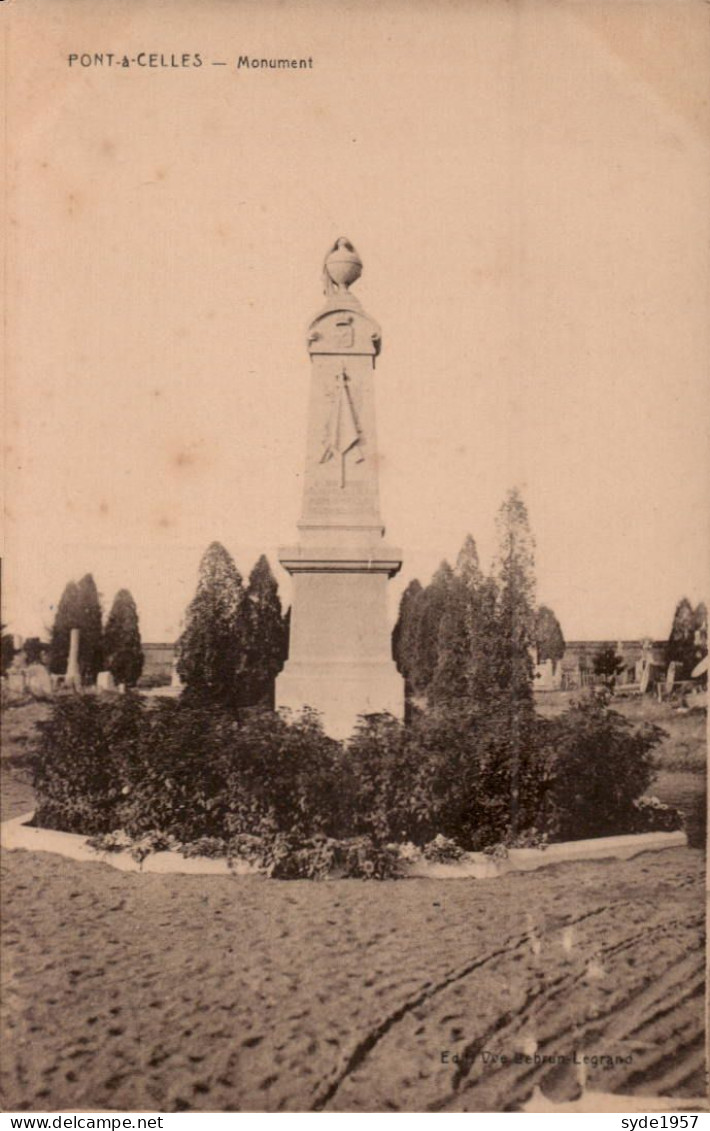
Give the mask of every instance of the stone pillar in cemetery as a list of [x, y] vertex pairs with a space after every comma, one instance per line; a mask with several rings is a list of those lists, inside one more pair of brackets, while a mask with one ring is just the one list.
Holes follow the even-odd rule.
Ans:
[[70, 640], [69, 653], [64, 683], [66, 687], [73, 687], [77, 688], [81, 687], [81, 678], [79, 664], [79, 651], [80, 631], [77, 627], [70, 630]]
[[311, 361], [311, 381], [303, 501], [298, 544], [279, 550], [279, 560], [293, 580], [289, 659], [276, 683], [276, 706], [299, 710], [308, 705], [321, 713], [326, 732], [341, 739], [350, 735], [360, 714], [387, 712], [401, 719], [404, 713], [404, 685], [391, 657], [391, 640], [387, 614], [387, 582], [401, 567], [400, 551], [386, 545], [380, 512], [375, 417], [375, 362], [380, 350], [380, 329], [348, 289], [361, 275], [362, 264], [351, 243], [341, 237], [325, 260], [324, 275], [326, 302], [309, 327], [307, 343]]

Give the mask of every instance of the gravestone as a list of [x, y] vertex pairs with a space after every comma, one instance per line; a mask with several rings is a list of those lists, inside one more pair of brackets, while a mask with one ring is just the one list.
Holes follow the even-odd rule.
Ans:
[[8, 691], [17, 694], [21, 694], [25, 692], [26, 686], [26, 678], [24, 669], [10, 667], [7, 672], [7, 685]]
[[72, 628], [70, 634], [70, 646], [66, 672], [64, 682], [64, 687], [70, 687], [81, 688], [81, 678], [79, 666], [79, 653], [80, 631], [78, 628]]
[[51, 698], [53, 694], [52, 680], [48, 669], [42, 663], [34, 663], [27, 666], [25, 673], [27, 690], [34, 698], [41, 699]]
[[642, 671], [639, 686], [639, 690], [641, 694], [645, 694], [649, 687], [651, 672], [650, 664], [646, 664]]
[[665, 683], [665, 691], [666, 695], [671, 696], [676, 679], [676, 672], [677, 664], [675, 661], [671, 661], [668, 666]]
[[98, 672], [96, 685], [99, 692], [104, 691], [115, 691], [115, 686], [114, 677], [109, 670]]
[[380, 329], [348, 289], [361, 275], [362, 264], [352, 244], [341, 237], [326, 258], [324, 272], [326, 302], [309, 327], [307, 343], [311, 362], [311, 377], [303, 500], [297, 545], [280, 549], [279, 561], [294, 579], [289, 658], [276, 684], [276, 706], [298, 711], [307, 705], [321, 713], [325, 730], [335, 738], [350, 736], [359, 715], [385, 712], [404, 717], [404, 686], [393, 662], [387, 611], [387, 582], [401, 567], [400, 551], [386, 545], [380, 512], [375, 413], [375, 362], [380, 350]]

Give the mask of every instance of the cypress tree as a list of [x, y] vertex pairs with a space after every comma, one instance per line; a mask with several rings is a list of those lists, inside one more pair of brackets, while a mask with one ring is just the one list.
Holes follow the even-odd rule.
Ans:
[[473, 536], [469, 533], [466, 537], [457, 557], [454, 573], [463, 583], [469, 592], [473, 593], [479, 588], [482, 581], [482, 576], [477, 548]]
[[400, 674], [404, 677], [406, 682], [410, 682], [413, 663], [413, 652], [415, 633], [414, 629], [415, 623], [414, 616], [417, 598], [422, 591], [422, 586], [418, 579], [412, 579], [404, 590], [400, 599], [398, 615], [392, 634], [392, 657]]
[[99, 594], [92, 574], [88, 573], [77, 584], [77, 600], [78, 622], [77, 626], [80, 630], [79, 653], [79, 666], [83, 684], [93, 684], [103, 665], [102, 638], [102, 614]]
[[704, 602], [700, 602], [696, 607], [694, 614], [694, 619], [695, 631], [694, 635], [695, 651], [694, 660], [696, 664], [701, 659], [707, 654], [708, 648], [707, 640], [708, 632], [708, 615], [707, 608]]
[[534, 621], [534, 637], [537, 661], [540, 665], [550, 658], [555, 664], [563, 658], [566, 647], [560, 624], [553, 611], [546, 606], [542, 605], [537, 610]]
[[475, 606], [471, 611], [470, 647], [467, 674], [467, 694], [472, 710], [478, 713], [487, 713], [498, 706], [502, 685], [505, 681], [506, 665], [505, 652], [501, 645], [501, 636], [499, 614], [499, 594], [497, 584], [494, 577], [487, 577], [482, 580], [476, 594]]
[[111, 672], [116, 683], [134, 687], [143, 671], [144, 657], [142, 649], [138, 615], [135, 602], [130, 592], [126, 589], [121, 589], [115, 596], [105, 627], [103, 640], [104, 656], [107, 669]]
[[476, 631], [477, 609], [482, 581], [477, 549], [473, 537], [468, 534], [459, 552], [446, 599], [446, 607], [439, 626], [437, 662], [428, 695], [430, 704], [450, 707], [467, 705], [469, 698], [469, 668], [473, 636]]
[[282, 621], [282, 652], [281, 663], [282, 669], [288, 658], [290, 643], [291, 620], [292, 612], [290, 605], [284, 614]]
[[189, 694], [204, 702], [234, 707], [238, 706], [246, 656], [243, 609], [244, 594], [242, 578], [231, 556], [219, 542], [213, 542], [206, 551], [200, 563], [197, 591], [187, 610], [185, 628], [177, 644], [177, 670]]
[[533, 661], [535, 580], [534, 575], [534, 542], [524, 501], [516, 488], [509, 492], [497, 515], [498, 547], [495, 576], [499, 593], [497, 613], [498, 638], [494, 646], [494, 674], [497, 687], [497, 715], [505, 740], [505, 758], [500, 768], [509, 774], [510, 803], [509, 816], [511, 829], [514, 835], [519, 828], [521, 786], [529, 770], [530, 754], [530, 735], [534, 717], [532, 688], [534, 671]]
[[500, 594], [499, 607], [500, 643], [499, 672], [498, 676], [501, 690], [518, 703], [532, 699], [534, 628], [534, 540], [530, 529], [527, 510], [518, 489], [513, 489], [508, 494], [498, 513], [497, 524], [499, 542], [496, 566], [496, 578]]
[[70, 637], [71, 629], [80, 627], [80, 619], [78, 601], [78, 587], [73, 580], [67, 583], [58, 603], [50, 636], [50, 671], [55, 674], [65, 674], [69, 657]]
[[42, 662], [42, 655], [45, 649], [39, 637], [30, 637], [24, 640], [23, 649], [26, 664], [29, 665]]
[[262, 554], [251, 571], [243, 606], [244, 635], [246, 646], [245, 667], [240, 698], [245, 705], [264, 705], [273, 709], [275, 678], [284, 665], [284, 621], [277, 583], [266, 557]]
[[[3, 633], [1, 640], [2, 655], [0, 671], [2, 675], [5, 675], [12, 665], [15, 656], [14, 639], [13, 635]], [[4, 624], [2, 627], [6, 627]]]
[[696, 627], [696, 614], [689, 600], [685, 596], [677, 603], [667, 647], [666, 659], [668, 663], [674, 662], [680, 665], [677, 675], [681, 678], [688, 678], [696, 662], [696, 647], [695, 643]]
[[415, 598], [412, 612], [415, 624], [413, 656], [411, 679], [413, 690], [422, 693], [428, 690], [438, 663], [439, 653], [439, 635], [441, 623], [448, 609], [454, 577], [454, 573], [448, 561], [443, 561], [433, 576], [429, 585]]

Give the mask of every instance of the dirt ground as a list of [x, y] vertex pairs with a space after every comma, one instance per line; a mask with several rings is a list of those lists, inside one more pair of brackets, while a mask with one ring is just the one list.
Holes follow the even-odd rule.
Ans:
[[[2, 1105], [4, 1110], [304, 1111], [493, 1111], [522, 1107], [537, 1084], [556, 1103], [574, 1100], [584, 1081], [589, 1089], [639, 1095], [704, 1096], [704, 856], [689, 847], [641, 856], [631, 861], [564, 864], [490, 881], [278, 882], [256, 877], [243, 878], [125, 875], [100, 864], [81, 865], [46, 853], [4, 852], [2, 863], [3, 978]], [[20, 766], [4, 772], [4, 817], [32, 808], [32, 793]], [[702, 775], [684, 773], [671, 787], [696, 799], [705, 787]], [[574, 1057], [591, 1061], [583, 1067], [562, 1061]]]
[[579, 1066], [515, 1061], [522, 1056], [621, 1058], [622, 1063], [587, 1068], [587, 1088], [640, 1095], [703, 1096], [704, 862], [699, 850], [675, 849], [629, 861], [559, 865], [494, 881], [280, 882], [265, 879], [121, 874], [102, 864], [80, 865], [46, 853], [5, 852], [2, 865], [3, 925], [3, 1033], [0, 1074], [3, 1110], [460, 1111], [504, 1110], [524, 1104], [536, 1084], [554, 1101], [572, 1100], [580, 1089]]

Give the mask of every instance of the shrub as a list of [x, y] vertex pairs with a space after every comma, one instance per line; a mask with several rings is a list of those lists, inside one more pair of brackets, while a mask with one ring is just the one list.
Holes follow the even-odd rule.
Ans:
[[338, 772], [340, 744], [325, 736], [315, 715], [306, 711], [301, 719], [291, 722], [268, 711], [255, 711], [247, 715], [243, 724], [233, 728], [230, 743], [221, 743], [216, 772], [222, 791], [220, 806], [227, 836], [285, 832], [301, 838], [321, 834], [334, 835], [345, 819]]
[[554, 782], [549, 799], [547, 826], [557, 839], [570, 840], [625, 833], [633, 826], [634, 801], [642, 795], [654, 778], [655, 769], [652, 751], [665, 736], [661, 728], [647, 723], [634, 730], [630, 722], [599, 699], [592, 697], [579, 703], [550, 723], [552, 745], [554, 749]]
[[631, 820], [631, 827], [629, 831], [636, 832], [675, 831], [684, 828], [684, 821], [682, 813], [676, 808], [661, 802], [658, 798], [651, 796], [645, 796], [633, 801]]
[[509, 827], [530, 827], [537, 822], [549, 784], [547, 728], [530, 710], [514, 710], [503, 703], [498, 709], [482, 714], [444, 710], [421, 716], [407, 727], [384, 715], [362, 720], [344, 755], [342, 779], [354, 833], [371, 836], [375, 843], [411, 841], [422, 847], [439, 834], [458, 843], [463, 850], [477, 850], [504, 837]]
[[203, 837], [220, 837], [227, 841], [244, 834], [272, 836], [279, 831], [303, 837], [332, 831], [341, 819], [337, 775], [339, 744], [326, 737], [312, 714], [292, 724], [269, 712], [254, 712], [240, 721], [227, 711], [165, 699], [148, 704], [132, 694], [120, 697], [69, 696], [58, 701], [49, 721], [42, 726], [35, 778], [38, 801], [36, 821], [46, 827], [97, 835], [122, 828], [131, 838], [140, 838], [156, 829], [187, 844]]
[[419, 744], [419, 728], [409, 728], [386, 714], [361, 719], [352, 738], [341, 756], [340, 781], [347, 818], [339, 831], [367, 837], [377, 844], [409, 840], [422, 844], [433, 835], [437, 803], [431, 792], [432, 761], [423, 757]]
[[194, 841], [179, 845], [178, 849], [181, 855], [186, 858], [197, 857], [219, 858], [231, 856], [230, 845], [223, 837], [206, 836]]
[[265, 863], [270, 876], [279, 879], [323, 879], [333, 870], [336, 860], [336, 842], [326, 837], [316, 837], [305, 840], [292, 836], [281, 834], [273, 842], [265, 858]]
[[465, 851], [453, 840], [442, 835], [438, 834], [433, 840], [424, 846], [423, 853], [424, 858], [429, 861], [439, 863], [446, 863], [458, 861], [465, 855]]
[[533, 848], [543, 851], [548, 845], [548, 835], [533, 827], [515, 834], [510, 827], [503, 838], [495, 844], [486, 846], [483, 850], [485, 854], [497, 859], [508, 859], [510, 849]]
[[34, 784], [37, 797], [35, 824], [46, 828], [89, 834], [111, 832], [122, 825], [116, 814], [123, 784], [118, 765], [121, 749], [139, 741], [142, 717], [140, 705], [133, 696], [103, 700], [91, 695], [70, 695], [58, 699], [48, 720], [37, 724], [40, 734], [34, 773]]
[[133, 859], [140, 863], [151, 853], [176, 849], [178, 845], [174, 838], [167, 836], [159, 830], [152, 830], [139, 838], [130, 837], [124, 830], [120, 829], [108, 834], [100, 834], [88, 839], [87, 843], [98, 851], [111, 852], [127, 851]]
[[116, 835], [115, 848], [128, 843], [137, 859], [165, 844], [179, 844], [185, 854], [237, 856], [251, 860], [276, 877], [314, 879], [330, 874], [382, 878], [397, 874], [404, 855], [394, 844], [423, 849], [427, 859], [451, 860], [470, 850], [540, 845], [549, 839], [572, 839], [678, 826], [678, 813], [642, 796], [655, 774], [651, 751], [664, 733], [651, 725], [637, 729], [597, 699], [577, 705], [556, 720], [542, 720], [501, 697], [484, 713], [440, 711], [418, 717], [409, 727], [386, 715], [363, 718], [347, 745], [326, 737], [312, 712], [292, 722], [270, 711], [233, 712], [180, 699], [148, 700], [131, 693], [114, 697], [70, 695], [59, 698], [41, 732], [36, 758], [37, 825], [95, 836]]
[[377, 845], [368, 837], [359, 837], [339, 844], [335, 858], [342, 865], [343, 875], [347, 878], [356, 878], [381, 880], [398, 878], [402, 874], [403, 862], [397, 845]]

